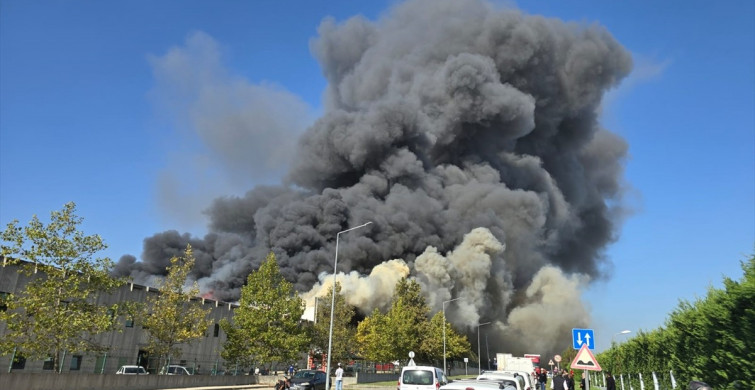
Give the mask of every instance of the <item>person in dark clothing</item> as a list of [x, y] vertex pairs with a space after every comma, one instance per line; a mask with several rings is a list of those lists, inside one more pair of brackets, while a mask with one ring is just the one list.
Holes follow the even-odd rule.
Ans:
[[275, 390], [289, 390], [291, 386], [290, 380], [287, 378], [282, 379], [284, 380], [280, 380], [276, 383], [275, 388]]
[[541, 370], [539, 376], [538, 375], [538, 380], [541, 390], [545, 390], [545, 387], [548, 379], [547, 374], [545, 370]]
[[575, 389], [574, 372], [572, 371], [570, 371], [566, 379], [568, 382], [568, 387], [570, 390], [574, 390]]
[[551, 382], [551, 389], [556, 390], [570, 390], [570, 388], [568, 384], [568, 378], [566, 373], [562, 374], [564, 375], [554, 375]]
[[616, 390], [616, 386], [615, 381], [613, 377], [611, 372], [607, 372], [606, 383], [606, 390]]

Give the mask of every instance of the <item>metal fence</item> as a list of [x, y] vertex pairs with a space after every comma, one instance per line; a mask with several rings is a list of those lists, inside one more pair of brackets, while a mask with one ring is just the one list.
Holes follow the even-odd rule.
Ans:
[[[186, 367], [189, 372], [198, 375], [243, 375], [249, 373], [244, 368], [232, 363], [228, 363], [217, 354], [198, 354], [186, 353], [179, 357], [170, 359], [159, 359], [127, 350], [113, 350], [97, 354], [75, 354], [64, 353], [59, 364], [58, 371], [62, 373], [111, 374], [116, 372], [122, 365], [136, 365], [144, 367], [151, 374], [158, 374], [161, 367], [168, 365], [180, 365]], [[4, 372], [55, 372], [52, 358], [40, 361], [27, 359], [20, 355], [4, 355], [0, 359]]]

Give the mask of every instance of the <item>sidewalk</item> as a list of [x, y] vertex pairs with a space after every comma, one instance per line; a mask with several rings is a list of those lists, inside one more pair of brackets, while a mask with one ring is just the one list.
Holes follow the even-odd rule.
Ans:
[[[274, 385], [266, 384], [251, 384], [249, 385], [240, 385], [218, 386], [194, 387], [182, 388], [160, 389], [163, 390], [245, 390], [254, 389], [265, 390], [274, 389]], [[372, 384], [369, 383], [365, 384], [354, 384], [344, 385], [344, 390], [384, 390], [395, 387], [395, 384]]]
[[235, 390], [258, 389], [272, 389], [275, 387], [270, 385], [262, 384], [253, 384], [249, 385], [242, 385], [220, 386], [197, 387], [183, 388], [178, 388], [162, 389], [165, 390]]

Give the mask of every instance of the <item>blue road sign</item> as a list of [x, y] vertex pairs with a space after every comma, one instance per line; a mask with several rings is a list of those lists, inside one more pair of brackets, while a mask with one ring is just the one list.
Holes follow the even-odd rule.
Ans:
[[573, 348], [577, 350], [581, 348], [583, 344], [587, 344], [588, 348], [592, 350], [595, 346], [594, 333], [593, 329], [582, 329], [574, 328], [572, 330], [573, 344]]

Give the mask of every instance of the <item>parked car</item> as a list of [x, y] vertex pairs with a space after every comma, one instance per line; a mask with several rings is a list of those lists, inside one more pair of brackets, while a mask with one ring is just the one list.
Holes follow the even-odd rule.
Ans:
[[476, 379], [495, 379], [499, 377], [521, 377], [523, 381], [522, 386], [522, 390], [536, 390], [537, 386], [533, 377], [528, 373], [523, 371], [507, 370], [502, 371], [485, 371]]
[[186, 367], [178, 365], [170, 365], [166, 367], [165, 366], [160, 370], [159, 374], [162, 375], [192, 375], [191, 371], [189, 371]]
[[430, 366], [403, 366], [400, 377], [399, 377], [397, 390], [438, 390], [439, 387], [447, 384], [448, 380], [442, 369]]
[[478, 380], [472, 379], [454, 380], [445, 385], [441, 386], [439, 390], [523, 390], [518, 385], [520, 383], [512, 379], [510, 380], [501, 378], [498, 380]]
[[325, 390], [326, 382], [326, 372], [315, 370], [298, 370], [294, 376], [290, 378], [291, 388], [297, 390]]
[[145, 369], [144, 367], [133, 365], [125, 365], [121, 367], [117, 370], [116, 374], [121, 375], [147, 375], [149, 374]]
[[534, 388], [529, 386], [528, 375], [522, 375], [516, 372], [511, 373], [507, 373], [498, 371], [484, 373], [476, 378], [478, 381], [482, 381], [503, 382], [507, 383], [512, 381], [517, 383], [517, 390], [537, 390]]

